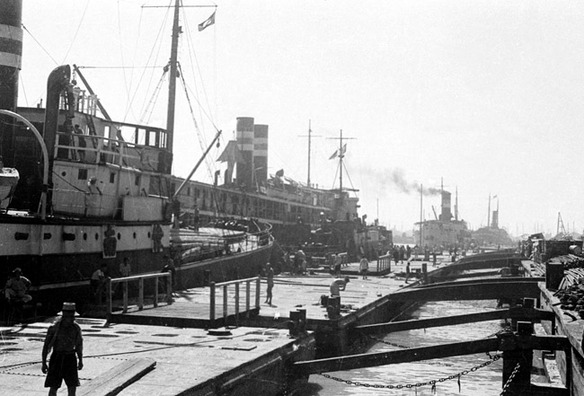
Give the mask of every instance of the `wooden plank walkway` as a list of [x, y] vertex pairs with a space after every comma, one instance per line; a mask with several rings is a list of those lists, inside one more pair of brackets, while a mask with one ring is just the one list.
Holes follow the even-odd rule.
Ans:
[[[245, 320], [244, 316], [245, 308], [245, 292], [243, 286], [240, 291], [239, 322], [251, 327], [258, 323], [265, 324], [267, 320], [273, 319], [279, 322], [289, 318], [289, 312], [301, 309], [306, 310], [307, 320], [318, 321], [328, 320], [327, 308], [320, 304], [321, 296], [330, 294], [329, 287], [335, 277], [325, 270], [305, 275], [292, 275], [285, 273], [275, 276], [273, 294], [272, 307], [264, 303], [266, 296], [266, 280], [262, 279], [260, 294], [260, 309], [251, 311], [251, 319]], [[223, 288], [217, 288], [215, 324], [211, 326], [210, 315], [210, 287], [204, 287], [185, 290], [174, 294], [174, 303], [167, 305], [162, 304], [158, 307], [139, 310], [134, 306], [126, 313], [113, 313], [111, 321], [118, 323], [151, 324], [206, 328], [236, 324], [235, 313], [235, 294], [233, 286], [228, 289], [227, 302], [227, 317], [223, 320]], [[370, 273], [367, 279], [362, 279], [362, 275], [355, 275], [358, 271], [359, 263], [351, 263], [342, 267], [341, 278], [349, 275], [350, 281], [345, 291], [341, 293], [342, 314], [349, 314], [407, 285], [403, 276], [395, 275], [406, 273], [406, 261], [397, 265], [392, 262], [392, 274], [377, 276]], [[412, 261], [409, 266], [412, 272], [422, 268], [423, 261]], [[256, 294], [255, 286], [250, 289], [250, 300], [253, 308]], [[430, 271], [433, 263], [425, 262]], [[374, 261], [369, 268], [376, 267]], [[439, 257], [445, 261], [447, 257]]]

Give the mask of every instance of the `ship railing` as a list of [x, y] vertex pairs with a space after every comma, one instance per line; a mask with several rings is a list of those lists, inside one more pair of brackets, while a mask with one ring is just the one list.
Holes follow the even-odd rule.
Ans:
[[[259, 310], [260, 306], [260, 293], [261, 279], [259, 276], [250, 278], [242, 279], [219, 283], [210, 282], [210, 326], [215, 328], [217, 291], [222, 289], [222, 314], [223, 322], [225, 325], [229, 314], [229, 296], [233, 292], [234, 303], [233, 312], [235, 319], [235, 325], [238, 325], [240, 313], [245, 313], [248, 319], [252, 310], [252, 289], [255, 284], [255, 300], [253, 308]], [[242, 298], [240, 293], [241, 285], [245, 285], [245, 310], [240, 312], [240, 307]]]
[[[159, 300], [159, 286], [163, 286], [165, 293], [165, 299], [167, 304], [172, 304], [172, 275], [169, 271], [162, 273], [158, 273], [139, 275], [117, 278], [107, 278], [106, 283], [107, 314], [109, 318], [113, 311], [113, 303], [114, 285], [118, 284], [122, 284], [122, 298], [123, 302], [122, 307], [122, 313], [127, 313], [129, 305], [129, 290], [131, 285], [138, 284], [137, 289], [138, 290], [137, 305], [138, 310], [143, 310], [145, 303], [145, 291], [150, 291], [152, 299], [152, 306], [157, 308]], [[153, 288], [145, 289], [145, 280], [153, 280]]]
[[94, 135], [75, 134], [61, 132], [57, 133], [58, 138], [54, 148], [54, 158], [76, 161], [95, 164], [107, 163], [149, 171], [159, 171], [159, 153], [161, 149], [149, 146], [141, 146], [121, 140], [108, 138]]
[[380, 256], [379, 255], [377, 262], [377, 271], [378, 273], [385, 272], [391, 272], [391, 262], [392, 256], [388, 254]]

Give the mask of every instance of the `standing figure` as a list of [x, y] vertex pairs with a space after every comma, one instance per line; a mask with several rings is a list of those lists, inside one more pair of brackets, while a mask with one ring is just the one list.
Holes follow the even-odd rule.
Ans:
[[124, 257], [123, 260], [124, 261], [120, 264], [119, 271], [121, 276], [123, 277], [127, 277], [131, 276], [131, 268], [128, 257]]
[[83, 162], [85, 159], [85, 153], [87, 145], [85, 139], [84, 134], [79, 125], [77, 123], [74, 127], [74, 134], [77, 134], [76, 138], [78, 142], [77, 145], [80, 148], [77, 150], [77, 154], [79, 161]]
[[94, 297], [95, 304], [99, 305], [103, 303], [103, 299], [105, 288], [106, 281], [106, 277], [105, 273], [107, 270], [107, 264], [103, 263], [100, 268], [93, 272], [90, 282], [91, 290], [92, 294]]
[[265, 303], [266, 303], [271, 306], [272, 306], [272, 292], [274, 284], [274, 272], [272, 267], [269, 261], [266, 265], [267, 288], [267, 294]]
[[369, 263], [368, 259], [366, 257], [362, 257], [360, 261], [360, 273], [361, 273], [363, 277], [362, 279], [367, 279], [367, 275], [368, 271]]
[[[62, 315], [60, 320], [48, 328], [42, 351], [42, 372], [47, 375], [44, 386], [50, 388], [49, 392], [49, 396], [56, 395], [64, 379], [68, 389], [68, 396], [76, 395], [76, 387], [80, 386], [78, 375], [78, 370], [82, 370], [83, 366], [83, 342], [81, 328], [75, 321], [75, 303], [67, 302], [63, 302]], [[51, 349], [53, 350], [49, 362], [47, 366], [47, 357]]]
[[22, 275], [22, 270], [17, 267], [12, 272], [11, 277], [7, 281], [5, 287], [5, 297], [8, 302], [19, 302], [26, 303], [32, 300], [32, 298], [27, 292], [31, 284], [30, 280]]

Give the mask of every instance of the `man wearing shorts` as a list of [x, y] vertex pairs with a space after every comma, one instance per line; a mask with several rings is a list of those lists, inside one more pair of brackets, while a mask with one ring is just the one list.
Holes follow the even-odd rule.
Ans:
[[[75, 303], [64, 302], [62, 310], [62, 318], [48, 329], [42, 352], [42, 372], [46, 374], [45, 387], [50, 388], [49, 392], [49, 396], [55, 396], [64, 379], [68, 389], [68, 396], [76, 395], [76, 388], [80, 385], [77, 372], [83, 368], [83, 343], [81, 329], [79, 325], [75, 322]], [[50, 359], [49, 365], [47, 367], [47, 358], [48, 354], [51, 349], [53, 350]]]

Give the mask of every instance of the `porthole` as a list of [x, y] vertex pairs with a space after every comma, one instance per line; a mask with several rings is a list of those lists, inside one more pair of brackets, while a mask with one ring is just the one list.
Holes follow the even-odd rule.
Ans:
[[64, 170], [61, 174], [62, 177], [65, 177], [67, 174], [66, 170], [65, 172]]

